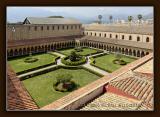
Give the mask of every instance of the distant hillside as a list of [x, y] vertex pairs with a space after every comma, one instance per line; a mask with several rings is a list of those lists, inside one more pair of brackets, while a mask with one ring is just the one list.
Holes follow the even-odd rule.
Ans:
[[47, 18], [65, 18], [62, 16], [50, 16]]

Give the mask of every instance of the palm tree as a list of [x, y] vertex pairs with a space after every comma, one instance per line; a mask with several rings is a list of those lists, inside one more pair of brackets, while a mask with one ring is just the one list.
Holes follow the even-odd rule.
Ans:
[[132, 16], [128, 16], [128, 20], [130, 23], [131, 26], [131, 20], [132, 22], [133, 18]]
[[102, 15], [98, 15], [98, 18], [101, 25], [101, 23]]
[[113, 18], [113, 16], [111, 15], [109, 16], [110, 24]]
[[139, 19], [139, 25], [141, 22], [142, 17], [143, 18], [141, 14], [138, 14], [137, 18]]

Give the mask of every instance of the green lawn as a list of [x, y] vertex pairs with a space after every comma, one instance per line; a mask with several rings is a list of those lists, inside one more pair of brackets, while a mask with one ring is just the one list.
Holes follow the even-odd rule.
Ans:
[[35, 101], [38, 105], [40, 107], [42, 107], [49, 104], [54, 101], [68, 94], [70, 92], [59, 92], [54, 90], [53, 85], [53, 84], [56, 80], [57, 73], [58, 74], [65, 73], [69, 73], [73, 75], [73, 80], [82, 87], [83, 86], [90, 83], [91, 82], [96, 80], [100, 77], [87, 71], [83, 69], [73, 70], [69, 69], [65, 69], [61, 68], [60, 69], [40, 75], [41, 76], [36, 76], [29, 79], [24, 80], [22, 81], [24, 84], [26, 88], [29, 92]]
[[32, 63], [28, 63], [24, 62], [25, 58], [28, 57], [28, 56], [20, 58], [12, 59], [11, 59], [8, 61], [11, 66], [16, 73], [19, 72], [33, 68], [44, 65], [49, 64], [55, 62], [55, 60], [56, 56], [48, 54], [40, 54], [36, 55], [32, 55], [32, 57], [34, 57], [38, 58], [38, 61]]
[[[112, 72], [118, 69], [123, 66], [125, 65], [121, 65], [115, 64], [114, 65], [113, 60], [116, 59], [115, 55], [113, 54], [108, 54], [110, 55], [105, 55], [100, 57], [94, 58], [96, 62], [95, 65], [101, 68], [106, 70], [107, 72], [108, 70]], [[134, 61], [135, 60], [137, 59], [129, 57], [128, 57], [124, 55], [123, 54], [121, 59], [127, 62], [127, 64]]]
[[[88, 48], [83, 48], [83, 51], [81, 52], [76, 52], [79, 53], [79, 54], [84, 56], [88, 54], [95, 53], [97, 52], [97, 50]], [[71, 51], [74, 51], [74, 48], [69, 49], [61, 50], [60, 51], [61, 53], [65, 55], [70, 55]]]

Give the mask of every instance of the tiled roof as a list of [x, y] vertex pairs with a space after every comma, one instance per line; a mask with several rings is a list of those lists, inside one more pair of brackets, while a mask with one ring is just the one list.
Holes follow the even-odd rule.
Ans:
[[84, 29], [87, 31], [97, 31], [112, 32], [124, 33], [139, 34], [147, 34], [151, 35], [149, 34], [153, 35], [153, 25], [143, 25], [139, 26], [135, 25], [128, 26], [130, 25], [91, 25], [85, 26], [84, 24]]
[[[107, 93], [106, 93], [97, 98], [90, 103], [86, 105], [86, 106], [79, 110], [124, 110], [122, 111], [129, 110], [136, 110], [140, 105], [141, 103], [142, 102], [135, 99], [127, 98], [123, 96], [118, 95], [110, 92], [109, 92]], [[134, 106], [129, 106], [129, 105], [133, 105]], [[125, 105], [127, 106], [124, 106]]]
[[126, 93], [135, 97], [139, 99], [139, 100], [143, 100], [147, 106], [151, 107], [152, 109], [153, 107], [153, 83], [150, 81], [142, 77], [137, 75], [138, 76], [133, 75], [133, 77], [130, 77], [114, 81], [114, 80], [110, 82], [110, 85], [119, 89]]
[[38, 107], [33, 100], [26, 90], [23, 85], [19, 79], [20, 78], [17, 78], [15, 73], [14, 72], [10, 67], [8, 64], [7, 73], [7, 81], [8, 79], [7, 86], [7, 110], [34, 110], [38, 109]]
[[26, 21], [30, 23], [31, 24], [81, 24], [81, 22], [75, 19], [71, 18], [52, 18], [38, 17], [27, 17], [24, 22], [25, 24]]

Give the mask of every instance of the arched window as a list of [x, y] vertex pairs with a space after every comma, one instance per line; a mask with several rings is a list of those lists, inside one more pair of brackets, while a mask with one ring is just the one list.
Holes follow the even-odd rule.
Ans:
[[104, 34], [104, 37], [106, 37], [106, 34]]
[[138, 41], [140, 41], [140, 37], [138, 35], [137, 40]]
[[54, 26], [52, 26], [52, 30], [54, 30]]
[[115, 36], [117, 40], [118, 36], [118, 35]]
[[122, 35], [122, 39], [124, 39], [124, 35]]
[[41, 30], [43, 30], [43, 26], [41, 26]]
[[149, 37], [147, 37], [146, 40], [146, 42], [149, 42]]
[[92, 33], [91, 31], [91, 35], [92, 37]]
[[130, 40], [132, 40], [132, 36], [130, 34], [129, 39]]
[[68, 27], [67, 25], [67, 29], [68, 31]]
[[36, 27], [35, 25], [34, 30], [37, 31], [37, 26]]
[[49, 30], [49, 26], [47, 26], [47, 30]]
[[100, 38], [101, 37], [101, 33], [99, 33]]
[[110, 38], [112, 38], [112, 34], [110, 34]]
[[95, 35], [96, 37], [96, 32]]
[[59, 26], [57, 28], [59, 31]]

